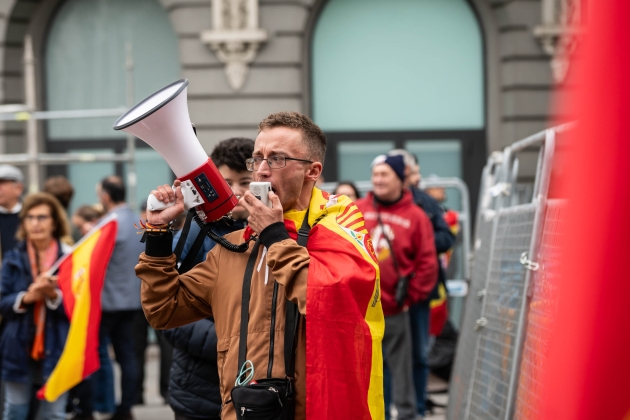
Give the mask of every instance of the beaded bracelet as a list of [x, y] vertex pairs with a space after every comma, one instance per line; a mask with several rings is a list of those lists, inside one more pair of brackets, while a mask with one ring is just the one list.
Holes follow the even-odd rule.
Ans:
[[134, 223], [134, 227], [138, 230], [137, 234], [145, 234], [149, 232], [152, 233], [167, 233], [172, 231], [172, 221], [171, 223], [155, 225], [152, 224], [147, 221], [144, 222], [140, 220], [140, 227]]

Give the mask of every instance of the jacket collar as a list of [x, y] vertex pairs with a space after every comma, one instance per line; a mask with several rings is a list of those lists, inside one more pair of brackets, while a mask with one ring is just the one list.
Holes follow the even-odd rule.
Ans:
[[[26, 249], [26, 241], [20, 241], [16, 246], [19, 252], [19, 257], [22, 265], [28, 275], [32, 278], [31, 266]], [[58, 248], [58, 259], [64, 254], [63, 250], [64, 246], [59, 240], [57, 240]]]
[[10, 209], [0, 206], [0, 213], [5, 214], [17, 214], [21, 211], [22, 207], [22, 202], [20, 201], [19, 200], [17, 204]]
[[412, 193], [407, 188], [403, 192], [402, 198], [390, 205], [384, 205], [376, 202], [373, 192], [369, 192], [366, 198], [370, 203], [376, 203], [379, 209], [395, 210], [397, 209], [406, 207], [413, 203], [412, 197]]

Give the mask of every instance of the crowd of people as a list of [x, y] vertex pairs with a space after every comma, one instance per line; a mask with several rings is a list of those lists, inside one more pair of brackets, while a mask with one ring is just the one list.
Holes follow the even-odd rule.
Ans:
[[[314, 363], [306, 340], [307, 326], [316, 325], [326, 293], [312, 287], [314, 275], [334, 292], [345, 282], [365, 289], [371, 305], [357, 311], [372, 333], [365, 345], [340, 348], [344, 352], [357, 352], [347, 360], [381, 360], [366, 356], [373, 342], [382, 347], [384, 381], [379, 404], [366, 396], [376, 388], [358, 382], [354, 388], [366, 395], [358, 408], [374, 418], [389, 417], [391, 403], [396, 406], [399, 420], [415, 419], [425, 414], [430, 338], [430, 301], [438, 297], [439, 284], [445, 281], [444, 268], [438, 256], [453, 247], [455, 237], [438, 201], [419, 188], [420, 175], [417, 158], [401, 149], [375, 158], [372, 164], [372, 190], [364, 198], [352, 182], [339, 182], [332, 196], [314, 187], [322, 171], [326, 147], [325, 135], [309, 118], [298, 113], [274, 113], [261, 122], [257, 139], [233, 138], [220, 142], [209, 156], [240, 201], [231, 214], [234, 223], [217, 226], [214, 231], [234, 243], [250, 243], [246, 252], [239, 254], [225, 250], [208, 237], [195, 241], [203, 232], [195, 222], [182, 229], [186, 219], [180, 184], [158, 186], [152, 193], [162, 202], [176, 202], [165, 210], [134, 212], [126, 202], [125, 182], [118, 176], [107, 176], [97, 186], [98, 205], [79, 205], [69, 219], [67, 214], [74, 191], [65, 177], [50, 177], [41, 192], [23, 196], [23, 174], [13, 166], [0, 164], [0, 243], [2, 270], [0, 281], [0, 365], [3, 420], [31, 420], [38, 410], [42, 419], [93, 419], [94, 413], [109, 414], [113, 420], [132, 420], [132, 406], [143, 403], [144, 366], [149, 326], [155, 327], [160, 351], [160, 394], [173, 410], [176, 419], [238, 419], [250, 408], [239, 401], [236, 387], [281, 377], [291, 383], [277, 410], [291, 410], [290, 419], [312, 418], [306, 395], [332, 393], [325, 369], [330, 360]], [[59, 360], [69, 327], [56, 277], [47, 270], [104, 216], [116, 213], [119, 227], [102, 292], [102, 315], [99, 333], [99, 370], [53, 403], [36, 400], [34, 396]], [[365, 245], [359, 259], [354, 244], [327, 239], [325, 216], [336, 213], [337, 224], [356, 233], [369, 232], [373, 246]], [[266, 207], [248, 191], [251, 181], [270, 181], [272, 208]], [[111, 352], [120, 367], [120, 400], [116, 401]], [[133, 225], [143, 219], [152, 227], [142, 244]], [[321, 368], [317, 381], [306, 382], [307, 365]], [[245, 297], [243, 273], [251, 275], [251, 296]], [[352, 219], [350, 230], [343, 222], [359, 209], [364, 219]], [[243, 382], [244, 363], [245, 354], [253, 376]], [[373, 366], [356, 366], [369, 374], [380, 371]], [[307, 247], [301, 246], [298, 238], [303, 233], [308, 239]], [[355, 273], [366, 273], [357, 286]], [[333, 252], [339, 263], [325, 260]], [[321, 346], [335, 346], [334, 338]], [[183, 261], [193, 261], [189, 272]], [[285, 333], [295, 327], [295, 338]]]

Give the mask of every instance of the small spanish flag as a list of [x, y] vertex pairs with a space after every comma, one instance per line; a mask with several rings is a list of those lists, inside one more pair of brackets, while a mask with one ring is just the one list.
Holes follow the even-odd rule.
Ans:
[[55, 368], [45, 384], [37, 393], [37, 397], [52, 402], [76, 385], [99, 368], [98, 345], [99, 331], [101, 316], [101, 295], [106, 269], [114, 247], [117, 231], [117, 222], [114, 214], [101, 222], [80, 241], [75, 246], [70, 253], [64, 255], [49, 271], [53, 272], [58, 268], [58, 283], [63, 295], [63, 306], [70, 322], [70, 328], [63, 352]]

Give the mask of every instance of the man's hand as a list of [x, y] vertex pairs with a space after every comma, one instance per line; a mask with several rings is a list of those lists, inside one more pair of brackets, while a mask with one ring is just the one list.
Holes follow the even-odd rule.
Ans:
[[273, 191], [270, 191], [268, 196], [272, 203], [273, 207], [272, 209], [269, 208], [254, 196], [250, 191], [246, 191], [244, 195], [239, 202], [249, 213], [248, 222], [250, 227], [256, 234], [260, 234], [265, 228], [274, 223], [279, 222], [283, 222], [283, 211], [282, 206], [278, 197]]
[[184, 199], [181, 190], [181, 181], [175, 180], [174, 184], [175, 190], [169, 185], [165, 184], [150, 192], [160, 201], [166, 204], [174, 201], [175, 205], [159, 211], [149, 211], [147, 208], [147, 219], [149, 223], [155, 225], [166, 224], [178, 217], [184, 210]]

